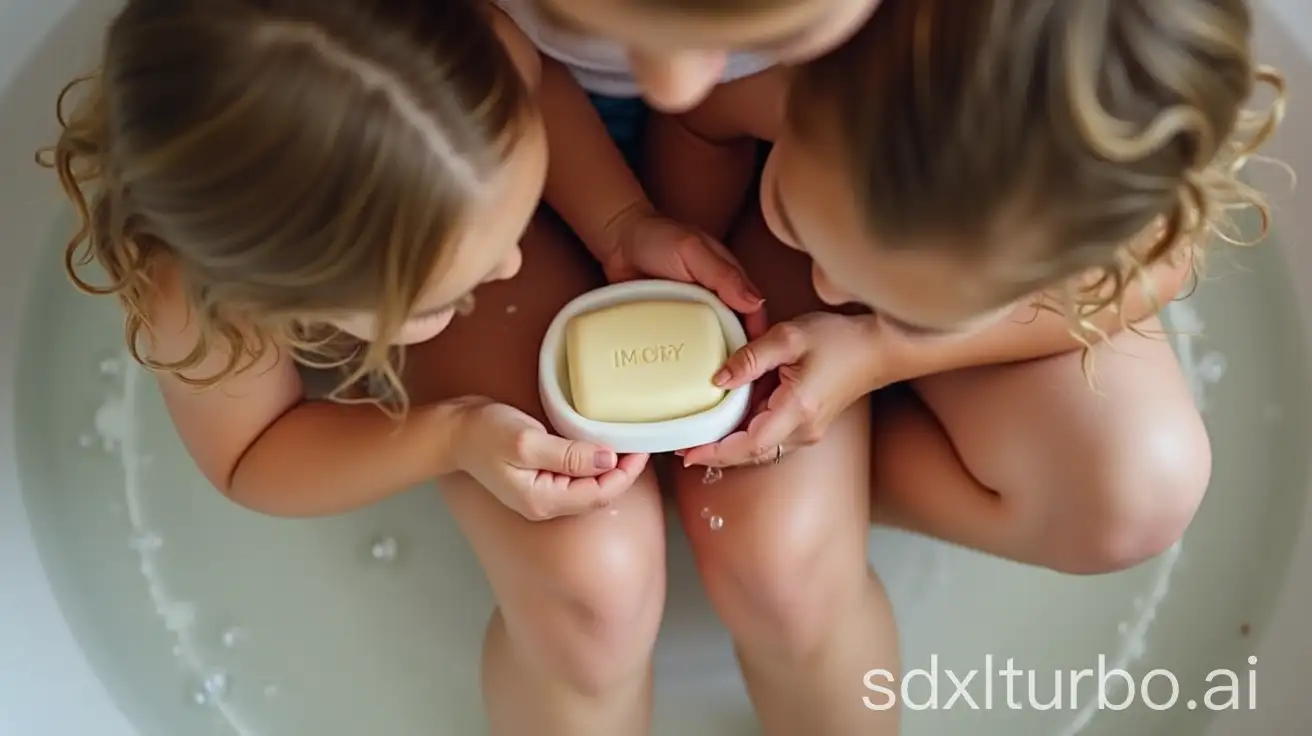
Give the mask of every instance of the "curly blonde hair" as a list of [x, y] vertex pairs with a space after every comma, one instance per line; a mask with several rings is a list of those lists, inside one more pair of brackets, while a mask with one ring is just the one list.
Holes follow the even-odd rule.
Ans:
[[[257, 362], [270, 349], [286, 349], [303, 365], [343, 367], [348, 376], [331, 397], [346, 401], [353, 388], [382, 379], [391, 406], [406, 404], [391, 343], [445, 258], [469, 203], [502, 161], [529, 107], [528, 92], [481, 4], [465, 0], [130, 0], [109, 28], [99, 71], [64, 88], [57, 105], [61, 133], [56, 143], [38, 154], [38, 162], [54, 170], [81, 223], [66, 250], [66, 266], [74, 284], [87, 293], [117, 296], [126, 310], [126, 343], [139, 363], [197, 386], [211, 386]], [[153, 359], [141, 347], [163, 262], [176, 269], [202, 337], [186, 357], [171, 363]], [[326, 324], [339, 315], [365, 312], [376, 315], [375, 341], [351, 344]], [[188, 375], [217, 350], [227, 355], [226, 365], [212, 375]], [[94, 262], [109, 276], [100, 286], [79, 272]]]
[[[1240, 171], [1278, 126], [1284, 110], [1284, 82], [1276, 71], [1255, 65], [1251, 54], [1251, 11], [1245, 0], [885, 0], [868, 24], [841, 48], [797, 70], [789, 98], [788, 126], [800, 136], [841, 144], [848, 178], [862, 207], [864, 226], [890, 248], [910, 248], [940, 242], [981, 263], [1004, 251], [1002, 218], [1027, 218], [1045, 228], [1046, 245], [1006, 287], [1012, 300], [1065, 284], [1057, 300], [1086, 346], [1097, 331], [1088, 318], [1106, 309], [1119, 309], [1129, 287], [1150, 266], [1172, 257], [1189, 258], [1194, 269], [1202, 263], [1202, 248], [1217, 235], [1234, 243], [1230, 216], [1241, 208], [1259, 212], [1264, 236], [1269, 212], [1261, 194], [1240, 180]], [[1276, 100], [1263, 112], [1245, 110], [1260, 83], [1274, 88]]]

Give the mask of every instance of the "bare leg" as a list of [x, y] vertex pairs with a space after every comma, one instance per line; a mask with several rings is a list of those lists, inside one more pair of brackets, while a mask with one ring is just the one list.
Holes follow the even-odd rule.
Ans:
[[[446, 500], [480, 559], [498, 602], [485, 638], [483, 678], [486, 702], [493, 734], [557, 736], [637, 736], [649, 732], [651, 709], [651, 655], [663, 608], [665, 587], [663, 506], [650, 471], [608, 508], [586, 515], [538, 523], [526, 521], [462, 473], [440, 481]], [[603, 282], [586, 252], [541, 216], [524, 236], [525, 266], [519, 278], [479, 289], [474, 315], [457, 319], [445, 333], [410, 353], [407, 378], [416, 402], [479, 393], [542, 417], [536, 386], [536, 360], [540, 341], [552, 316], [568, 299]]]
[[[1077, 574], [1109, 572], [1133, 566], [1164, 551], [1183, 534], [1200, 503], [1210, 479], [1211, 461], [1209, 439], [1171, 348], [1165, 339], [1145, 337], [1126, 331], [1096, 352], [1097, 393], [1088, 386], [1077, 352], [1010, 366], [986, 366], [915, 380], [915, 393], [882, 392], [876, 399], [874, 444], [876, 520], [1015, 560]], [[1150, 334], [1161, 329], [1155, 319], [1142, 326]]]
[[[863, 704], [865, 672], [875, 668], [899, 672], [898, 634], [884, 590], [867, 565], [869, 457], [868, 403], [863, 399], [833, 423], [823, 442], [791, 455], [781, 464], [731, 469], [714, 485], [703, 484], [700, 468], [677, 471], [678, 508], [712, 603], [732, 634], [747, 686], [766, 733], [784, 736], [805, 733], [878, 735], [898, 733], [898, 711], [872, 711]], [[795, 255], [772, 239], [759, 225], [745, 232], [735, 251], [774, 308], [771, 315], [784, 319], [819, 308], [809, 284], [809, 269], [796, 269]], [[722, 527], [714, 530], [706, 516], [713, 514], [723, 519]]]

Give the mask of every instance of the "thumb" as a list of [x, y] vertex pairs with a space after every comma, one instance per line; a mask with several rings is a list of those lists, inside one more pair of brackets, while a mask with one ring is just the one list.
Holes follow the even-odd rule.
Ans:
[[614, 451], [592, 443], [568, 440], [539, 430], [534, 430], [521, 435], [515, 465], [524, 469], [541, 470], [576, 477], [589, 477], [598, 475], [613, 469], [617, 466], [618, 458]]
[[805, 342], [793, 324], [785, 322], [774, 326], [759, 338], [750, 342], [732, 354], [712, 380], [717, 387], [729, 390], [753, 381], [782, 366], [798, 362], [805, 352]]

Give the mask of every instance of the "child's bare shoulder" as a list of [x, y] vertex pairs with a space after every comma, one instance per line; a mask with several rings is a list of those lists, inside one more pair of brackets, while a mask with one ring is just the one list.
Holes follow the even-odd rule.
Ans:
[[541, 70], [541, 58], [537, 48], [507, 13], [494, 4], [489, 7], [494, 30], [506, 49], [509, 56], [531, 91], [536, 92], [540, 84]]
[[775, 66], [753, 75], [717, 85], [702, 103], [682, 117], [685, 123], [694, 133], [711, 140], [732, 140], [746, 137], [774, 141], [778, 136], [783, 124], [789, 77], [785, 66]]
[[[276, 345], [269, 345], [255, 365], [248, 355], [239, 355], [235, 365], [232, 359], [234, 352], [246, 353], [262, 339], [253, 328], [239, 324], [226, 324], [222, 335], [206, 331], [206, 322], [196, 312], [181, 269], [173, 259], [161, 258], [149, 270], [151, 288], [148, 299], [142, 306], [144, 324], [140, 337], [142, 353], [153, 363], [165, 366], [185, 364], [176, 373], [190, 381], [209, 382], [211, 378], [231, 371], [232, 367], [240, 367], [242, 372], [262, 373], [275, 366], [284, 357]], [[193, 359], [199, 352], [204, 354], [200, 360]], [[294, 372], [289, 360], [286, 368]], [[237, 377], [229, 376], [225, 382]]]

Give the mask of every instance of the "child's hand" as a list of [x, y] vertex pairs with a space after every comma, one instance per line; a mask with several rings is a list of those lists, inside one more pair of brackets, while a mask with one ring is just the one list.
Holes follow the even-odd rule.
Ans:
[[882, 386], [882, 364], [877, 343], [877, 323], [873, 317], [851, 317], [828, 313], [811, 313], [776, 326], [732, 355], [714, 381], [723, 388], [731, 389], [759, 379], [778, 369], [778, 385], [744, 428], [718, 442], [682, 451], [685, 466], [700, 465], [721, 467], [777, 462], [794, 450], [820, 442], [831, 422], [860, 397]]
[[604, 506], [630, 488], [648, 462], [646, 454], [619, 456], [609, 449], [588, 443], [570, 441], [550, 434], [540, 422], [511, 406], [477, 399], [462, 413], [456, 441], [459, 467], [487, 488], [505, 505], [532, 522], [579, 514]]
[[617, 225], [616, 247], [612, 255], [602, 264], [607, 278], [612, 282], [631, 280], [647, 276], [697, 284], [714, 292], [729, 308], [742, 315], [749, 338], [760, 336], [767, 326], [763, 299], [751, 284], [741, 267], [723, 245], [700, 231], [653, 212], [645, 212], [622, 219]]

